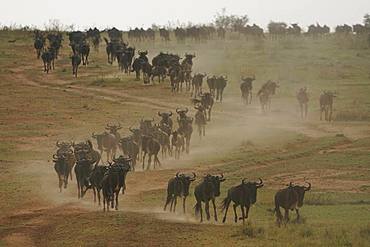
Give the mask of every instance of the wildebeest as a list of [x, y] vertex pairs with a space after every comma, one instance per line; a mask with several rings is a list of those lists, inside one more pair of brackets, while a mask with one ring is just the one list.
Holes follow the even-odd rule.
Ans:
[[212, 96], [215, 96], [215, 82], [217, 78], [216, 76], [208, 77], [207, 75], [207, 84], [209, 89], [209, 93], [210, 92]]
[[182, 69], [180, 65], [174, 65], [176, 66], [171, 66], [169, 69], [169, 75], [171, 88], [171, 92], [179, 92], [180, 88], [182, 90], [183, 77], [183, 73]]
[[170, 156], [171, 155], [170, 142], [170, 138], [168, 134], [162, 130], [160, 125], [155, 125], [154, 128], [153, 132], [153, 136], [159, 143], [161, 147], [162, 157], [163, 158], [167, 156], [167, 152]]
[[228, 190], [227, 197], [223, 200], [222, 205], [222, 210], [226, 212], [223, 219], [223, 223], [226, 221], [227, 213], [230, 203], [233, 202], [234, 215], [235, 217], [234, 219], [236, 223], [238, 219], [236, 209], [239, 205], [243, 216], [239, 219], [242, 219], [244, 225], [244, 222], [248, 217], [250, 206], [256, 202], [257, 194], [257, 189], [263, 187], [263, 182], [261, 178], [259, 182], [246, 182], [246, 179], [243, 179], [240, 185], [232, 187]]
[[181, 114], [182, 114], [181, 112], [179, 113], [178, 110], [176, 110], [179, 114], [180, 116], [181, 117], [177, 119], [179, 127], [177, 131], [182, 135], [185, 137], [185, 141], [186, 153], [188, 154], [190, 151], [190, 143], [191, 137], [193, 130], [192, 124], [194, 119], [185, 115], [185, 117], [182, 117]]
[[78, 50], [78, 54], [79, 54], [82, 60], [82, 64], [84, 65], [88, 65], [89, 62], [88, 59], [90, 51], [90, 47], [88, 43], [81, 43], [83, 44], [79, 44]]
[[173, 131], [175, 132], [172, 132], [171, 145], [171, 153], [173, 153], [173, 149], [175, 149], [174, 153], [175, 159], [179, 159], [180, 157], [180, 153], [185, 150], [185, 140], [184, 136], [177, 131]]
[[49, 33], [47, 36], [48, 41], [49, 39], [49, 46], [52, 48], [53, 56], [56, 59], [58, 59], [59, 51], [62, 45], [63, 37], [61, 32], [56, 32], [58, 33]]
[[122, 128], [120, 125], [116, 126], [117, 125], [111, 125], [107, 124], [106, 128], [109, 132], [109, 133], [105, 131], [101, 134], [97, 134], [93, 133], [91, 136], [97, 140], [98, 149], [100, 150], [100, 151], [101, 156], [104, 150], [107, 154], [107, 161], [111, 160], [111, 158], [115, 156], [118, 144], [120, 139], [120, 134], [119, 136], [118, 130]]
[[149, 84], [150, 82], [150, 80], [152, 72], [152, 66], [149, 62], [145, 61], [147, 62], [142, 63], [141, 67], [143, 74], [143, 80], [144, 84]]
[[280, 208], [281, 207], [285, 210], [285, 214], [284, 218], [285, 222], [289, 222], [289, 210], [295, 210], [297, 215], [297, 221], [298, 221], [300, 217], [299, 212], [299, 208], [303, 206], [303, 203], [305, 192], [310, 190], [311, 188], [311, 184], [307, 182], [308, 186], [308, 187], [304, 186], [294, 185], [291, 181], [287, 188], [282, 189], [280, 190], [276, 193], [274, 198], [275, 202], [275, 211], [277, 219], [277, 223], [280, 225], [283, 219], [283, 217], [281, 213]]
[[190, 89], [191, 75], [193, 63], [192, 59], [196, 57], [195, 54], [187, 54], [186, 52], [185, 57], [185, 59], [181, 62], [181, 66], [183, 70], [184, 74], [184, 80], [186, 84], [186, 90], [189, 91]]
[[48, 49], [43, 51], [41, 57], [43, 62], [44, 68], [44, 72], [49, 73], [50, 70], [53, 69], [54, 69], [54, 61], [55, 57], [54, 56], [54, 52], [52, 48], [48, 48]]
[[194, 75], [192, 81], [192, 87], [191, 96], [194, 96], [195, 99], [202, 91], [202, 88], [203, 78], [207, 75], [205, 74], [198, 73]]
[[103, 210], [109, 211], [109, 204], [111, 204], [111, 208], [118, 210], [118, 198], [121, 188], [123, 192], [123, 195], [126, 188], [125, 182], [127, 173], [129, 172], [131, 168], [130, 163], [131, 159], [127, 159], [122, 156], [118, 158], [113, 160], [115, 162], [110, 165], [107, 172], [102, 181], [103, 201]]
[[100, 42], [101, 40], [100, 32], [96, 27], [93, 29], [89, 28], [89, 29], [86, 33], [86, 37], [90, 39], [92, 41], [93, 47], [94, 47], [96, 51], [98, 51]]
[[[98, 166], [97, 164], [93, 170], [89, 179], [91, 184], [91, 188], [93, 189], [94, 201], [95, 204], [96, 200], [96, 195], [98, 199], [98, 204], [100, 207], [101, 203], [101, 197], [100, 192], [102, 189], [102, 182], [105, 175], [107, 174], [108, 170], [108, 166]], [[89, 189], [89, 188], [90, 187], [86, 188]]]
[[171, 111], [167, 112], [162, 112], [158, 111], [158, 116], [162, 117], [161, 118], [160, 123], [160, 125], [164, 125], [164, 124], [168, 125], [171, 129], [172, 131], [173, 126], [173, 122], [171, 118], [173, 114]]
[[143, 135], [142, 138], [142, 150], [143, 154], [142, 163], [143, 169], [144, 171], [146, 153], [147, 155], [148, 153], [148, 161], [147, 170], [149, 170], [151, 165], [152, 158], [154, 155], [154, 170], [156, 167], [156, 165], [162, 166], [158, 158], [158, 154], [160, 150], [161, 147], [159, 142], [153, 136], [149, 135]]
[[332, 119], [333, 105], [333, 101], [334, 97], [336, 97], [335, 93], [330, 91], [324, 91], [320, 96], [320, 101], [319, 99], [320, 105], [320, 120], [322, 120], [322, 113], [325, 112], [325, 120], [330, 122]]
[[271, 105], [271, 96], [275, 94], [276, 88], [278, 88], [280, 83], [269, 80], [264, 84], [263, 84], [261, 88], [258, 92], [257, 95], [259, 96], [262, 110], [262, 112], [266, 112], [267, 108], [270, 109]]
[[64, 188], [67, 188], [69, 173], [70, 175], [70, 168], [66, 157], [62, 154], [63, 155], [58, 155], [54, 154], [53, 156], [54, 168], [58, 176], [60, 193], [62, 190], [63, 185], [64, 183]]
[[86, 191], [91, 185], [89, 180], [93, 170], [99, 163], [101, 158], [100, 153], [93, 149], [91, 141], [83, 142], [77, 144], [73, 144], [76, 161], [75, 169], [74, 169], [76, 177], [78, 190], [78, 198], [82, 198], [86, 192]]
[[245, 77], [242, 77], [242, 81], [240, 85], [240, 89], [242, 94], [242, 99], [243, 101], [246, 105], [251, 104], [252, 100], [252, 82], [255, 80], [255, 76], [252, 77], [254, 78], [249, 77], [243, 78]]
[[297, 93], [297, 99], [299, 104], [301, 117], [302, 119], [306, 119], [307, 117], [308, 107], [308, 103], [309, 99], [307, 89], [305, 86], [304, 88], [300, 88], [298, 92]]
[[123, 71], [123, 69], [126, 74], [131, 72], [132, 68], [132, 63], [135, 52], [135, 48], [131, 47], [128, 47], [123, 51], [119, 60], [119, 66], [122, 72]]
[[165, 67], [163, 66], [156, 66], [152, 68], [151, 75], [151, 79], [153, 83], [154, 81], [154, 77], [158, 77], [158, 81], [160, 84], [161, 80], [163, 82], [166, 77], [166, 72], [167, 72]]
[[77, 79], [78, 72], [78, 68], [81, 63], [81, 57], [77, 54], [75, 54], [71, 56], [72, 70], [73, 74]]
[[223, 92], [227, 84], [227, 76], [218, 76], [215, 81], [216, 97], [216, 102], [218, 99], [221, 103], [223, 99]]
[[197, 111], [195, 115], [195, 124], [196, 124], [198, 128], [198, 133], [201, 140], [202, 135], [205, 136], [205, 129], [206, 123], [207, 121], [204, 107], [201, 105], [197, 105], [199, 106], [195, 106], [195, 108]]
[[210, 121], [211, 119], [211, 112], [214, 104], [214, 100], [212, 94], [207, 92], [205, 93], [201, 93], [200, 95], [200, 99], [192, 99], [192, 103], [193, 102], [195, 106], [200, 105], [203, 107], [205, 116], [206, 116], [207, 121]]
[[133, 135], [128, 137], [125, 137], [120, 140], [121, 147], [123, 154], [131, 158], [132, 160], [132, 170], [135, 171], [136, 164], [137, 158], [138, 160], [139, 150], [140, 152], [139, 144], [135, 142]]
[[40, 37], [36, 37], [34, 43], [34, 48], [36, 49], [37, 59], [39, 59], [41, 54], [42, 49], [44, 48], [45, 42], [45, 37], [44, 39], [41, 35]]
[[166, 41], [170, 41], [170, 32], [164, 28], [160, 28], [159, 31], [160, 37], [161, 37], [163, 41], [168, 42]]
[[164, 211], [166, 211], [166, 209], [169, 203], [171, 203], [170, 206], [170, 211], [171, 211], [175, 212], [176, 208], [177, 201], [177, 197], [182, 197], [183, 199], [183, 211], [185, 214], [185, 204], [186, 198], [189, 194], [189, 189], [191, 182], [195, 181], [196, 175], [193, 171], [192, 176], [187, 175], [179, 172], [177, 172], [175, 176], [168, 181], [166, 202], [164, 207]]
[[196, 201], [195, 210], [195, 214], [201, 216], [200, 222], [203, 222], [203, 217], [202, 202], [205, 203], [205, 210], [208, 221], [210, 219], [209, 206], [209, 201], [212, 201], [213, 206], [214, 210], [214, 217], [216, 222], [217, 220], [217, 212], [215, 202], [215, 198], [219, 196], [220, 196], [220, 184], [226, 180], [223, 175], [222, 173], [221, 176], [213, 175], [208, 174], [208, 175], [204, 177], [203, 181], [195, 187], [195, 189], [194, 193], [197, 203]]
[[57, 141], [56, 144], [57, 149], [56, 154], [58, 157], [61, 156], [63, 157], [68, 166], [67, 166], [71, 180], [72, 180], [72, 170], [75, 164], [76, 160], [75, 156], [72, 149], [72, 143], [65, 142], [61, 142]]

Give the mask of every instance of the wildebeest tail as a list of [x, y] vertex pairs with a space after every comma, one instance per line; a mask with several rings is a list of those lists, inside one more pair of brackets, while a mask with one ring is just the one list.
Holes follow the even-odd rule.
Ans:
[[275, 207], [274, 212], [279, 219], [281, 219], [283, 217], [280, 210], [280, 207], [276, 199], [275, 200]]
[[222, 212], [226, 211], [225, 210], [229, 205], [231, 201], [232, 200], [228, 197], [227, 197], [222, 201], [221, 206]]

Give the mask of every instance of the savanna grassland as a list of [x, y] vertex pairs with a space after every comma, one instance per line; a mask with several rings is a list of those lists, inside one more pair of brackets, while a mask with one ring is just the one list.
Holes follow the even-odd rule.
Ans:
[[[1, 31], [0, 39], [0, 246], [260, 246], [370, 246], [370, 50], [365, 41], [358, 38], [329, 36], [323, 39], [313, 39], [306, 37], [277, 40], [249, 41], [232, 33], [226, 41], [214, 40], [202, 43], [186, 42], [180, 44], [176, 42], [133, 43], [137, 49], [148, 50], [150, 59], [161, 51], [183, 54], [187, 52], [195, 54], [193, 72], [205, 72], [209, 75], [227, 74], [229, 81], [224, 94], [224, 103], [215, 103], [213, 119], [207, 126], [206, 139], [200, 140], [194, 130], [190, 155], [183, 155], [180, 160], [164, 159], [162, 169], [128, 173], [126, 194], [120, 197], [120, 210], [106, 213], [93, 202], [91, 192], [82, 200], [78, 200], [75, 179], [69, 183], [67, 190], [59, 193], [57, 178], [51, 159], [57, 140], [82, 141], [92, 137], [90, 133], [102, 131], [106, 123], [120, 122], [123, 127], [121, 135], [129, 134], [128, 127], [137, 125], [142, 117], [158, 119], [157, 110], [173, 110], [179, 106], [190, 106], [190, 95], [186, 93], [172, 94], [168, 82], [148, 86], [134, 80], [134, 75], [125, 75], [119, 72], [117, 66], [107, 64], [104, 43], [98, 52], [92, 50], [89, 67], [81, 67], [77, 80], [72, 75], [69, 56], [71, 52], [65, 37], [60, 59], [56, 60], [56, 70], [48, 74], [43, 73], [42, 62], [36, 59], [31, 32]], [[193, 207], [195, 203], [193, 188], [206, 173], [224, 173], [226, 180], [222, 185], [220, 203], [229, 187], [240, 183], [242, 178], [256, 180], [261, 177], [266, 185], [258, 191], [257, 202], [251, 209], [247, 225], [234, 224], [231, 210], [226, 224], [210, 222], [200, 224], [194, 216]], [[273, 211], [273, 197], [275, 192], [290, 182], [303, 183], [305, 178], [312, 183], [312, 190], [306, 193], [305, 204], [301, 210], [303, 221], [296, 223], [292, 222], [280, 228], [276, 226]], [[186, 214], [162, 212], [167, 182], [178, 170], [198, 173], [198, 179], [192, 186]], [[262, 115], [256, 93], [267, 79], [279, 80], [280, 86], [272, 100], [271, 112]], [[337, 92], [334, 104], [334, 122], [319, 122], [319, 96], [323, 89]], [[242, 75], [255, 75], [252, 105], [244, 106], [240, 98], [239, 80]], [[303, 121], [299, 118], [296, 91], [306, 85], [310, 96], [308, 120]]]

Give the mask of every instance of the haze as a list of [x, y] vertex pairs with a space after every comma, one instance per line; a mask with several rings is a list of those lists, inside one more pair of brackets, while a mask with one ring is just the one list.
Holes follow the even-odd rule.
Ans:
[[159, 25], [166, 25], [170, 22], [175, 23], [207, 23], [211, 21], [216, 13], [220, 12], [222, 8], [226, 8], [228, 14], [248, 15], [251, 23], [256, 23], [265, 27], [270, 20], [292, 23], [298, 23], [304, 27], [317, 22], [333, 27], [338, 24], [349, 23], [347, 24], [361, 23], [363, 15], [370, 11], [370, 0], [364, 0], [341, 1], [335, 0], [316, 1], [312, 0], [282, 0], [278, 1], [272, 0], [208, 0], [204, 1], [196, 0], [179, 1], [167, 0], [145, 1], [132, 1], [112, 0], [108, 1], [66, 0], [59, 1], [43, 0], [14, 0], [3, 2], [0, 11], [0, 25], [20, 24], [25, 25], [35, 25], [40, 28], [51, 19], [58, 19], [64, 24], [68, 25], [73, 24], [80, 29], [93, 26], [101, 28], [116, 26], [121, 29], [127, 29], [131, 27], [148, 27], [155, 23]]

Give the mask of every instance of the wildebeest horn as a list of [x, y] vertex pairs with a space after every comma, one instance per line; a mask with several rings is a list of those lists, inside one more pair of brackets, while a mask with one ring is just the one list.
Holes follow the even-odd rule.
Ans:
[[195, 181], [196, 175], [194, 172], [192, 172], [193, 176], [192, 180], [193, 178]]
[[181, 172], [177, 172], [176, 175], [177, 179], [179, 177], [179, 173]]
[[56, 146], [59, 147], [60, 147], [59, 139], [58, 141], [57, 139]]
[[259, 188], [263, 186], [264, 185], [262, 180], [263, 179], [259, 178], [259, 183], [256, 183], [257, 187]]
[[246, 184], [246, 182], [247, 178], [243, 178], [242, 180], [242, 184]]
[[311, 188], [311, 183], [307, 182], [306, 182], [308, 185], [308, 187], [305, 187], [305, 191], [309, 191]]
[[158, 115], [161, 116], [162, 116], [160, 111], [158, 111]]
[[171, 110], [169, 113], [169, 116], [172, 116], [173, 114]]
[[176, 108], [176, 112], [179, 113], [180, 112], [180, 108]]
[[53, 154], [53, 159], [56, 160], [59, 158], [56, 154]]

